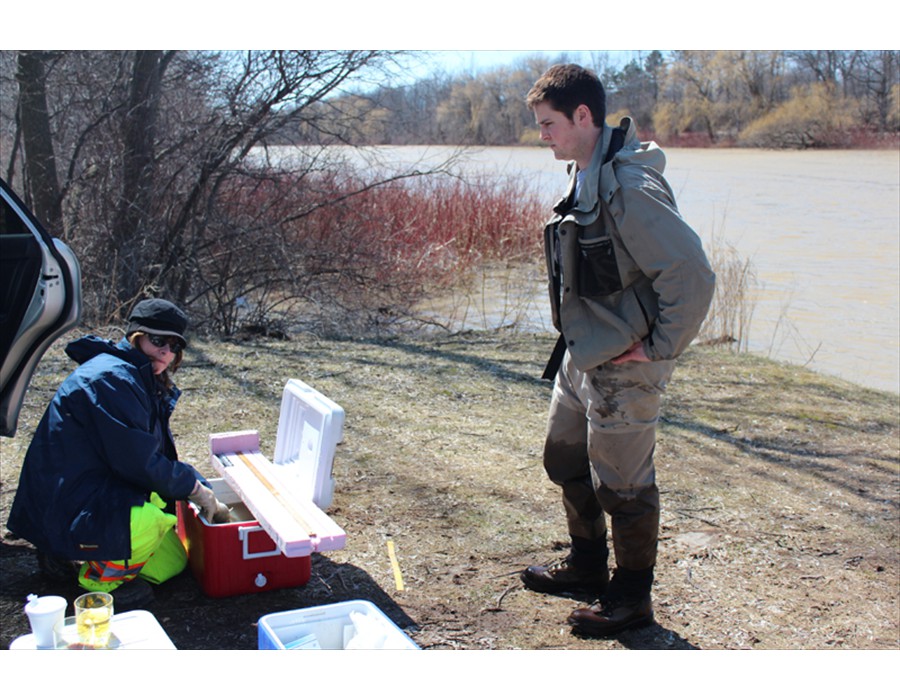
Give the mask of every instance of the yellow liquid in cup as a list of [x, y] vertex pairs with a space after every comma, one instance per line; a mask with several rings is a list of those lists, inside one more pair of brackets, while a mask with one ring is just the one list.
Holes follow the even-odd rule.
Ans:
[[106, 608], [90, 608], [79, 611], [76, 617], [76, 629], [80, 641], [91, 646], [108, 646], [110, 635], [110, 610]]

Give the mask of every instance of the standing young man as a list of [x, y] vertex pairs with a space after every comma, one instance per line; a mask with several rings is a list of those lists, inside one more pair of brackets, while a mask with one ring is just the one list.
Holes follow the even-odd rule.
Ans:
[[[521, 576], [526, 587], [544, 593], [591, 593], [600, 596], [595, 605], [573, 611], [568, 621], [579, 633], [603, 637], [653, 621], [651, 590], [656, 562], [660, 506], [653, 461], [660, 400], [677, 358], [697, 335], [712, 299], [715, 278], [696, 234], [679, 215], [672, 191], [662, 175], [666, 159], [655, 143], [640, 143], [630, 118], [614, 129], [605, 124], [605, 92], [596, 74], [578, 65], [553, 65], [535, 84], [526, 97], [545, 141], [559, 160], [571, 161], [569, 187], [544, 230], [553, 320], [565, 349], [559, 369], [547, 367], [555, 378], [544, 451], [544, 465], [550, 479], [561, 487], [571, 543], [570, 555], [552, 566], [529, 566]], [[611, 580], [608, 567], [607, 514], [616, 567]]]

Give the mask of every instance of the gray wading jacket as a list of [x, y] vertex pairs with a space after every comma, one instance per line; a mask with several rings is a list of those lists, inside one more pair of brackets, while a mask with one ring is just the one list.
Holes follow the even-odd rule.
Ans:
[[639, 142], [633, 122], [626, 117], [620, 127], [626, 131], [624, 145], [608, 163], [603, 162], [614, 129], [606, 125], [575, 200], [576, 170], [573, 165], [566, 197], [554, 207], [554, 215], [545, 228], [545, 249], [549, 280], [553, 324], [563, 335], [575, 366], [582, 370], [594, 368], [621, 354], [639, 340], [651, 360], [674, 359], [684, 351], [697, 335], [710, 306], [716, 280], [697, 235], [679, 214], [672, 191], [663, 176], [665, 156], [654, 142]]

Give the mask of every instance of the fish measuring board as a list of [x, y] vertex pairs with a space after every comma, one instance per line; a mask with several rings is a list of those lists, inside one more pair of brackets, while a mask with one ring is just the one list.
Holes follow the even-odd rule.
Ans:
[[213, 465], [254, 515], [285, 556], [290, 557], [308, 556], [313, 551], [320, 552], [340, 549], [345, 546], [346, 534], [333, 520], [311, 501], [295, 496], [278, 476], [279, 465], [274, 465], [257, 450], [241, 449], [229, 452], [217, 452], [212, 455]]

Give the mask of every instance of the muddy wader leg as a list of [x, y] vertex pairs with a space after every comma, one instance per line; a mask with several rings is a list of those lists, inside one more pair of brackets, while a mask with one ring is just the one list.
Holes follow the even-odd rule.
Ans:
[[581, 386], [589, 407], [589, 451], [596, 497], [602, 508], [610, 515], [616, 571], [604, 596], [598, 604], [573, 612], [568, 621], [580, 632], [598, 636], [609, 636], [622, 630], [653, 622], [651, 591], [657, 554], [660, 506], [653, 459], [661, 395], [674, 367], [672, 361], [603, 366], [585, 374]]
[[552, 482], [560, 486], [572, 548], [571, 562], [576, 566], [594, 570], [608, 568], [607, 522], [605, 513], [596, 496], [588, 450], [588, 426], [584, 408], [570, 384], [568, 378], [569, 359], [567, 354], [563, 369], [557, 378], [550, 407], [543, 459], [545, 469]]
[[562, 561], [548, 566], [529, 566], [520, 577], [527, 588], [545, 593], [587, 593], [598, 596], [604, 592], [609, 581], [607, 532], [606, 517], [596, 497], [588, 454], [586, 410], [572, 390], [566, 378], [565, 367], [557, 375], [549, 414], [547, 435], [544, 450], [544, 467], [551, 481], [561, 487], [571, 546], [570, 554]]

